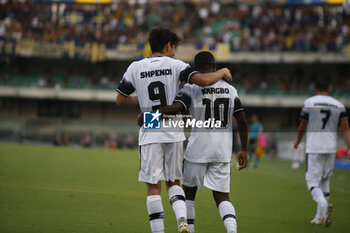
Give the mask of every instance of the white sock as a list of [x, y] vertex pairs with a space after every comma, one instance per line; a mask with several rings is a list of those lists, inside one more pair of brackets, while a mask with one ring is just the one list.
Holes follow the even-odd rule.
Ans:
[[327, 204], [327, 200], [325, 198], [321, 189], [317, 187], [313, 187], [315, 188], [312, 188], [311, 193], [312, 196], [314, 201], [319, 205], [321, 209], [324, 209], [325, 208]]
[[317, 218], [323, 218], [323, 211], [322, 213], [323, 210], [320, 205], [317, 205], [317, 212], [315, 218], [319, 219]]
[[330, 194], [329, 180], [329, 176], [328, 178], [324, 179], [321, 180], [320, 184], [321, 190], [322, 188], [323, 194], [328, 203]]
[[231, 202], [227, 201], [222, 201], [218, 206], [221, 218], [222, 218], [227, 232], [236, 232], [237, 230], [237, 225], [236, 221], [235, 210]]
[[149, 218], [151, 229], [153, 233], [164, 233], [164, 219], [163, 221], [164, 215], [164, 210], [162, 205], [161, 196], [159, 195], [150, 195], [152, 196], [147, 196], [147, 206], [148, 210]]
[[187, 215], [185, 199], [185, 195], [183, 190], [180, 186], [176, 185], [174, 185], [168, 189], [169, 199], [170, 203], [172, 206], [178, 222], [179, 223], [183, 221], [187, 221]]
[[186, 200], [187, 214], [187, 220], [190, 231], [190, 233], [194, 233], [194, 226], [195, 214], [195, 210], [194, 201], [190, 200]]

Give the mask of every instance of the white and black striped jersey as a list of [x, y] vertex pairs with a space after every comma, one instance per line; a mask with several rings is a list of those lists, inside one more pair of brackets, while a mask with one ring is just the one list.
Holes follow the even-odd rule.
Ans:
[[180, 90], [179, 94], [174, 101], [179, 101], [188, 109], [192, 119], [204, 121], [210, 119], [221, 120], [221, 128], [210, 127], [204, 128], [192, 127], [185, 154], [185, 159], [191, 162], [201, 163], [218, 162], [230, 162], [232, 154], [232, 116], [237, 113], [244, 110], [235, 88], [224, 81], [220, 80], [213, 85], [205, 87], [201, 87], [194, 84], [192, 85], [187, 84]]
[[344, 105], [334, 98], [329, 96], [321, 95], [317, 95], [312, 97], [305, 100], [300, 117], [300, 120], [307, 122], [306, 145], [306, 153], [335, 153], [337, 149], [337, 131], [340, 120], [347, 119], [346, 109], [345, 111]]
[[[124, 96], [128, 96], [136, 90], [140, 107], [142, 112], [149, 111], [156, 111], [161, 106], [165, 106], [172, 103], [179, 89], [179, 85], [180, 81], [190, 82], [191, 75], [197, 72], [193, 71], [188, 64], [176, 59], [165, 56], [159, 56], [155, 57], [147, 58], [131, 63], [117, 89], [120, 94]], [[139, 134], [139, 145], [143, 145], [153, 143], [165, 143], [176, 142], [185, 140], [183, 129], [173, 130], [167, 130], [163, 128], [157, 129], [145, 129], [141, 126]]]

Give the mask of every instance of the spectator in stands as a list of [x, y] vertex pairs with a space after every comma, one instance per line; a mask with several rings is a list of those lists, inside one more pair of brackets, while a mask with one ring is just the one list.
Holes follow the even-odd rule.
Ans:
[[131, 133], [127, 135], [127, 140], [126, 138], [125, 144], [126, 148], [130, 149], [137, 148], [137, 142], [136, 142], [134, 134]]
[[51, 88], [55, 87], [55, 82], [53, 78], [53, 76], [50, 72], [50, 74], [47, 74], [47, 78], [46, 81], [47, 87], [50, 87]]
[[82, 138], [80, 143], [81, 147], [90, 147], [92, 146], [92, 142], [91, 137], [89, 133], [85, 133], [87, 134], [84, 134]]
[[30, 39], [52, 41], [73, 40], [83, 42], [103, 42], [108, 44], [129, 43], [144, 43], [147, 37], [145, 32], [157, 25], [162, 25], [180, 32], [186, 42], [196, 42], [213, 44], [219, 42], [224, 42], [230, 45], [232, 51], [331, 51], [341, 51], [349, 40], [349, 22], [343, 8], [332, 5], [325, 5], [316, 7], [312, 5], [302, 6], [283, 6], [265, 1], [260, 1], [255, 4], [248, 5], [243, 1], [213, 1], [209, 2], [183, 1], [174, 2], [162, 1], [155, 4], [150, 3], [136, 4], [132, 1], [121, 1], [117, 4], [107, 5], [91, 5], [87, 8], [85, 4], [69, 4], [55, 5], [60, 10], [52, 11], [53, 5], [45, 3], [35, 3], [31, 1], [4, 1], [0, 7], [0, 36], [11, 39], [30, 38]]
[[65, 133], [62, 133], [58, 139], [54, 140], [53, 144], [57, 146], [68, 146], [69, 144], [69, 136], [68, 132], [63, 132]]
[[6, 73], [0, 76], [0, 82], [3, 83], [9, 83], [10, 81], [10, 76]]
[[97, 74], [91, 73], [89, 76], [89, 80], [90, 78], [89, 82], [91, 83], [89, 83], [91, 87], [94, 87], [98, 85], [98, 79], [96, 75]]
[[277, 139], [278, 141], [277, 134], [274, 132], [272, 132], [269, 137], [268, 144], [268, 151], [267, 151], [270, 158], [274, 159], [277, 158]]
[[64, 75], [61, 81], [61, 86], [63, 87], [67, 87], [69, 82], [69, 77], [66, 73], [66, 75]]
[[116, 132], [111, 132], [113, 133], [110, 133], [108, 138], [105, 142], [104, 144], [106, 149], [107, 148], [113, 150], [118, 148], [118, 142], [117, 144], [118, 139], [117, 134]]
[[77, 88], [81, 88], [82, 77], [81, 76], [79, 72], [76, 72], [74, 76], [74, 87]]
[[45, 78], [41, 76], [39, 80], [38, 81], [38, 86], [39, 88], [43, 88], [47, 86], [47, 82]]

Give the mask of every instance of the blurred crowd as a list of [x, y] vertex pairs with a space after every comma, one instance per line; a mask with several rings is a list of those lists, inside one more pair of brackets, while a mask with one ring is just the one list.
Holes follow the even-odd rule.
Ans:
[[[292, 95], [310, 95], [314, 94], [315, 90], [314, 83], [316, 79], [320, 77], [320, 74], [306, 74], [298, 70], [296, 70], [290, 74], [282, 75], [271, 74], [267, 75], [259, 75], [259, 76], [248, 74], [243, 73], [237, 82], [234, 86], [242, 93], [249, 94], [262, 94], [279, 95], [283, 94]], [[337, 96], [342, 95], [349, 95], [350, 91], [350, 80], [349, 76], [335, 73], [331, 76], [326, 76], [322, 75], [321, 77], [324, 78], [330, 82], [332, 90], [332, 94]]]
[[253, 4], [237, 3], [237, 1], [211, 1], [196, 3], [189, 1], [172, 1], [149, 3], [149, 1], [137, 1], [122, 1], [113, 4], [103, 5], [35, 3], [31, 0], [0, 0], [0, 37], [15, 39], [30, 38], [37, 40], [56, 41], [73, 40], [81, 42], [103, 42], [109, 45], [128, 43], [146, 43], [149, 29], [155, 26], [162, 26], [170, 28], [178, 33], [186, 43], [205, 44], [214, 45], [218, 42], [229, 43], [232, 51], [325, 51], [334, 52], [339, 51], [350, 42], [350, 16], [345, 13], [343, 6], [339, 5], [332, 5], [282, 6], [264, 1], [259, 4]]
[[[333, 95], [350, 95], [350, 78], [348, 72], [329, 72], [328, 74], [316, 73], [312, 73], [297, 69], [290, 72], [286, 69], [285, 74], [267, 73], [269, 74], [240, 71], [233, 71], [234, 75], [234, 79], [233, 84], [241, 94], [291, 95], [309, 95], [314, 94], [314, 81], [320, 77], [327, 79], [331, 85]], [[122, 73], [118, 72], [110, 72], [106, 74], [96, 72], [90, 73], [88, 72], [70, 71], [63, 75], [55, 73], [51, 71], [44, 71], [28, 78], [26, 72], [18, 73], [10, 72], [11, 74], [4, 73], [3, 75], [0, 74], [0, 85], [11, 86], [20, 86], [46, 88], [64, 88], [87, 89], [92, 89], [115, 90], [122, 77]], [[23, 82], [24, 79], [28, 81]]]

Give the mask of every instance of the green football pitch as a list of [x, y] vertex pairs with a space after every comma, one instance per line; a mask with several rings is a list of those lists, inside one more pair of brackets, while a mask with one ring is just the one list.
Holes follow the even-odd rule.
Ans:
[[[77, 233], [150, 232], [146, 203], [146, 186], [137, 181], [139, 166], [138, 152], [133, 150], [123, 150], [111, 151], [100, 149], [61, 148], [38, 146], [0, 144], [0, 233], [45, 233], [66, 232]], [[239, 172], [234, 168], [232, 172], [230, 197], [236, 209], [239, 233], [345, 233], [350, 232], [350, 171], [335, 170], [331, 180], [331, 202], [335, 205], [332, 227], [326, 228], [322, 225], [313, 226], [309, 223], [315, 213], [315, 205], [306, 187], [304, 176], [305, 167], [302, 165], [298, 171], [291, 170], [290, 162], [264, 159], [258, 169], [246, 169]], [[196, 203], [196, 232], [203, 233], [226, 232], [210, 191], [204, 188], [198, 192]], [[162, 196], [165, 213], [165, 232], [176, 233], [176, 220], [168, 200], [167, 194], [163, 188]]]

